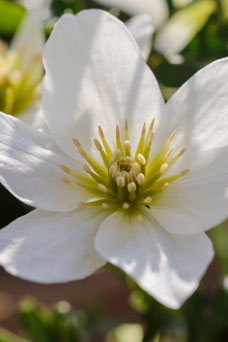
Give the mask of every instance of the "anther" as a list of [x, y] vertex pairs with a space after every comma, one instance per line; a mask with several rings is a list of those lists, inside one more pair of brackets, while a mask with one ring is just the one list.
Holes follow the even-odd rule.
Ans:
[[150, 146], [151, 146], [153, 141], [154, 135], [153, 133], [152, 133], [149, 138], [148, 141], [147, 145], [148, 144]]
[[129, 120], [125, 119], [125, 131], [128, 131], [128, 121]]
[[128, 187], [128, 191], [130, 192], [134, 192], [136, 190], [136, 186], [135, 182], [130, 182], [132, 183], [129, 183], [127, 187]]
[[134, 170], [132, 170], [128, 173], [129, 175], [129, 181], [131, 182], [136, 180], [136, 176], [137, 176]]
[[96, 147], [99, 151], [103, 160], [104, 163], [107, 168], [108, 168], [109, 164], [109, 160], [105, 152], [103, 151], [102, 146], [98, 140], [96, 139], [94, 139], [94, 142]]
[[167, 163], [163, 163], [165, 164], [162, 164], [160, 168], [160, 172], [163, 174], [168, 168], [168, 164]]
[[130, 208], [130, 204], [126, 202], [124, 204], [123, 202], [122, 208], [126, 210]]
[[100, 125], [98, 127], [98, 131], [101, 138], [102, 140], [104, 138], [104, 134], [102, 129]]
[[91, 173], [92, 172], [89, 166], [85, 165], [83, 165], [83, 169], [88, 173]]
[[154, 126], [155, 120], [154, 118], [153, 118], [150, 125], [149, 130], [152, 131]]
[[116, 180], [116, 183], [118, 187], [124, 187], [125, 185], [125, 178], [122, 176], [118, 176]]
[[146, 123], [144, 123], [143, 126], [140, 139], [138, 145], [135, 156], [135, 160], [137, 158], [138, 154], [139, 154], [143, 151], [144, 143], [145, 136], [146, 130]]
[[175, 147], [173, 147], [169, 149], [165, 156], [167, 158], [169, 158], [173, 153], [175, 149]]
[[185, 152], [187, 148], [188, 147], [184, 147], [178, 154], [180, 156], [182, 156]]
[[128, 121], [129, 120], [125, 119], [125, 140], [129, 140], [128, 131]]
[[176, 134], [176, 129], [171, 135], [168, 140], [170, 143], [172, 141]]
[[98, 131], [100, 136], [102, 140], [102, 142], [104, 146], [106, 153], [109, 159], [112, 155], [112, 152], [109, 146], [109, 145], [106, 140], [104, 136], [104, 135], [103, 131], [100, 125], [98, 127]]
[[125, 140], [123, 144], [124, 149], [126, 152], [130, 152], [131, 148], [131, 144], [129, 140]]
[[66, 178], [62, 178], [62, 180], [65, 184], [69, 184], [69, 185], [73, 183], [68, 179]]
[[144, 165], [146, 164], [146, 161], [143, 155], [142, 154], [138, 154], [137, 157], [141, 164]]
[[139, 173], [141, 174], [138, 174], [136, 180], [137, 178], [137, 182], [140, 186], [141, 185], [145, 182], [145, 177], [143, 173]]
[[109, 172], [110, 176], [114, 178], [116, 176], [117, 170], [116, 164], [115, 166], [114, 164], [110, 166], [112, 167], [109, 168]]
[[152, 199], [153, 198], [149, 196], [144, 199], [144, 203], [149, 204], [151, 203]]
[[77, 139], [73, 138], [72, 140], [74, 144], [75, 144], [78, 149], [81, 145]]
[[99, 151], [102, 150], [102, 147], [100, 143], [97, 139], [94, 139], [94, 142], [96, 147]]
[[140, 171], [140, 167], [137, 162], [135, 162], [132, 164], [132, 168], [136, 173], [137, 175]]
[[63, 165], [61, 165], [60, 168], [65, 172], [69, 174], [71, 173], [71, 170], [67, 167]]
[[86, 159], [87, 155], [84, 149], [80, 146], [79, 145], [78, 150], [79, 152], [84, 159], [85, 157]]
[[186, 169], [181, 172], [181, 176], [183, 176], [187, 175], [190, 171], [190, 169]]
[[120, 136], [119, 127], [120, 126], [116, 125], [116, 139], [120, 139]]
[[140, 134], [145, 135], [146, 131], [146, 123], [144, 122], [142, 130], [142, 133]]
[[99, 184], [98, 186], [99, 190], [105, 193], [108, 191], [107, 187], [104, 185], [103, 184]]

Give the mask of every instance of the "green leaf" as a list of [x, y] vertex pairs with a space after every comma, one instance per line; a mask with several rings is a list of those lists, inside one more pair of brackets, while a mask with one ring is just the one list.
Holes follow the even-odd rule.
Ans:
[[2, 328], [0, 328], [0, 342], [28, 342], [30, 341], [21, 338]]
[[3, 35], [10, 36], [14, 34], [20, 23], [24, 15], [25, 11], [22, 7], [17, 4], [13, 2], [8, 1], [0, 0], [0, 34]]

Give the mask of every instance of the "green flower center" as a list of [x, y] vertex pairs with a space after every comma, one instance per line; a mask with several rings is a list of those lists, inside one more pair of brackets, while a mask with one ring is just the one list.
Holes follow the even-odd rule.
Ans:
[[34, 101], [40, 97], [41, 72], [39, 72], [41, 69], [41, 56], [34, 57], [26, 67], [26, 70], [23, 70], [22, 66], [22, 62], [19, 56], [13, 51], [9, 50], [6, 44], [0, 42], [0, 110], [4, 112], [12, 115], [16, 115], [20, 113], [28, 107]]
[[154, 137], [153, 129], [155, 120], [153, 119], [146, 135], [146, 126], [144, 122], [141, 135], [136, 152], [133, 156], [131, 149], [131, 145], [128, 134], [128, 124], [126, 119], [125, 124], [125, 136], [122, 142], [120, 138], [119, 127], [116, 127], [116, 149], [112, 151], [104, 135], [102, 128], [99, 125], [98, 130], [102, 141], [103, 147], [97, 139], [94, 140], [95, 145], [99, 151], [103, 161], [103, 165], [84, 150], [79, 142], [75, 138], [73, 141], [81, 155], [85, 159], [89, 165], [84, 165], [84, 169], [87, 175], [74, 172], [64, 165], [60, 165], [62, 170], [75, 178], [75, 182], [65, 178], [61, 179], [67, 184], [75, 186], [85, 190], [91, 195], [91, 199], [86, 202], [80, 202], [79, 205], [88, 206], [101, 206], [105, 209], [122, 210], [124, 211], [129, 210], [136, 214], [137, 218], [141, 220], [140, 209], [143, 205], [149, 207], [153, 205], [162, 203], [161, 193], [167, 189], [171, 183], [183, 176], [187, 175], [190, 170], [186, 169], [179, 173], [165, 178], [165, 173], [176, 163], [186, 150], [184, 147], [177, 155], [173, 156], [175, 146], [169, 147], [176, 134], [175, 130], [155, 156], [150, 159], [150, 153], [151, 147]]

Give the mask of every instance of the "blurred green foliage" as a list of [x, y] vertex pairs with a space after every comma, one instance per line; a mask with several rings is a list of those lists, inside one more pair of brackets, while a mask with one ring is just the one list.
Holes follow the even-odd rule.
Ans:
[[15, 32], [19, 25], [23, 17], [25, 10], [20, 6], [16, 3], [9, 1], [4, 0], [0, 0], [0, 35], [3, 36], [10, 36], [15, 33]]
[[67, 11], [68, 13], [69, 11], [75, 14], [81, 10], [85, 8], [85, 4], [84, 0], [52, 0], [51, 6], [51, 10], [54, 16], [60, 16]]
[[65, 302], [59, 302], [53, 310], [48, 309], [44, 307], [39, 306], [35, 301], [31, 300], [26, 300], [21, 303], [19, 310], [19, 318], [26, 334], [28, 338], [32, 341], [37, 342], [49, 342], [53, 341], [58, 342], [77, 342], [82, 341], [84, 333], [84, 329], [86, 321], [86, 315], [81, 311], [72, 309], [69, 303]]

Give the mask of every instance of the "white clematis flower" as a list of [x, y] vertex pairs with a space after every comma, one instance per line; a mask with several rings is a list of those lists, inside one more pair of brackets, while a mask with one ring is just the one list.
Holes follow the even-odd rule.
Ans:
[[41, 111], [40, 88], [41, 82], [43, 75], [42, 54], [44, 45], [44, 35], [41, 20], [41, 7], [38, 6], [27, 13], [14, 38], [9, 47], [4, 43], [0, 41], [0, 64], [1, 68], [0, 73], [0, 88], [1, 92], [0, 105], [0, 110], [6, 113], [18, 116], [21, 119], [36, 128], [43, 128], [44, 124], [44, 119]]
[[137, 281], [140, 286], [166, 306], [177, 309], [195, 290], [213, 256], [212, 243], [204, 232], [227, 217], [228, 153], [227, 83], [228, 69], [228, 59], [218, 60], [200, 71], [193, 77], [165, 104], [154, 76], [142, 57], [135, 42], [124, 25], [117, 19], [104, 11], [96, 10], [86, 10], [75, 16], [67, 14], [60, 19], [47, 42], [44, 54], [46, 74], [43, 86], [43, 108], [49, 128], [48, 135], [35, 130], [16, 118], [1, 113], [0, 158], [1, 183], [19, 199], [38, 208], [25, 216], [18, 219], [0, 231], [0, 263], [12, 274], [35, 281], [47, 283], [80, 279], [94, 272], [108, 261], [122, 269]]

